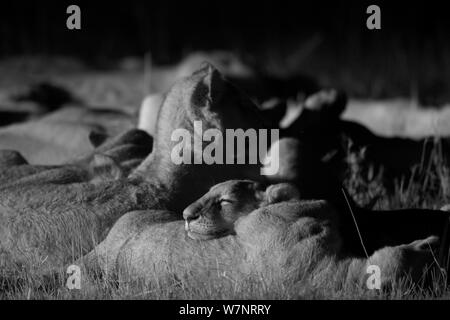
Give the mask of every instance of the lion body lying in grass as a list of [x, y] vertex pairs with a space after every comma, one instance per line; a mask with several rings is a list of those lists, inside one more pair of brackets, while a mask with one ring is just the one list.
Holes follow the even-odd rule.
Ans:
[[[120, 142], [112, 156], [114, 162], [114, 154], [119, 154], [120, 158], [116, 166], [110, 164], [106, 171], [111, 173], [112, 178], [93, 181], [85, 165], [43, 166], [28, 165], [20, 161], [11, 167], [4, 167], [0, 173], [0, 251], [2, 264], [12, 267], [19, 265], [57, 268], [62, 264], [81, 256], [90, 250], [105, 237], [109, 229], [120, 216], [133, 210], [152, 209], [168, 209], [178, 212], [181, 220], [181, 210], [208, 190], [215, 182], [237, 177], [258, 178], [260, 165], [176, 165], [171, 161], [170, 153], [175, 143], [170, 138], [174, 129], [183, 128], [193, 132], [192, 123], [197, 120], [202, 121], [205, 127], [212, 127], [224, 132], [226, 128], [262, 128], [263, 124], [256, 107], [221, 77], [217, 70], [208, 65], [190, 77], [178, 81], [166, 96], [159, 113], [155, 139], [151, 155], [144, 159], [122, 148]], [[129, 160], [140, 158], [140, 165], [130, 175], [123, 173], [121, 167], [129, 165]], [[145, 149], [152, 143], [140, 140], [136, 143]], [[194, 154], [203, 150], [191, 150]]]
[[121, 211], [136, 208], [145, 195], [145, 188], [136, 183], [125, 182], [123, 176], [141, 163], [151, 150], [152, 138], [142, 131], [132, 130], [98, 147], [94, 153], [72, 164], [55, 166], [31, 165], [16, 151], [0, 150], [0, 264], [3, 270], [19, 265], [49, 267], [60, 265], [71, 255], [78, 256], [96, 244], [98, 240], [104, 237], [104, 233], [120, 215]]
[[[339, 241], [329, 227], [329, 223], [323, 216], [332, 212], [317, 212], [323, 203], [284, 203], [279, 205], [258, 210], [240, 220], [236, 227], [236, 235], [228, 235], [220, 238], [203, 241], [192, 240], [184, 231], [184, 222], [176, 219], [176, 214], [166, 211], [137, 211], [129, 213], [118, 220], [105, 240], [83, 259], [84, 265], [91, 271], [100, 270], [108, 274], [126, 278], [127, 280], [164, 281], [174, 277], [181, 279], [189, 278], [214, 280], [215, 276], [224, 274], [238, 282], [242, 276], [272, 276], [274, 281], [283, 280], [277, 277], [289, 275], [290, 280], [297, 275], [289, 273], [288, 267], [298, 275], [317, 263], [327, 254], [336, 251], [331, 247], [338, 245]], [[300, 223], [295, 221], [300, 218], [294, 215], [302, 209], [306, 215]], [[310, 214], [319, 214], [318, 218], [307, 216]], [[290, 227], [295, 228], [295, 232], [288, 232]]]
[[81, 157], [92, 152], [93, 148], [89, 142], [89, 134], [93, 131], [112, 136], [122, 133], [134, 127], [134, 120], [127, 114], [115, 111], [105, 110], [86, 109], [81, 107], [66, 107], [45, 116], [40, 119], [13, 125], [0, 129], [0, 149], [13, 149], [19, 151], [31, 164], [54, 165], [66, 163], [78, 157]]
[[[406, 276], [411, 276], [413, 281], [419, 281], [424, 267], [432, 262], [432, 256], [427, 245], [436, 242], [434, 237], [400, 246], [381, 248], [368, 259], [360, 259], [342, 256], [342, 244], [336, 224], [337, 212], [324, 200], [299, 201], [299, 195], [294, 186], [286, 184], [273, 185], [266, 189], [251, 181], [228, 181], [218, 185], [184, 211], [186, 226], [177, 219], [177, 215], [168, 211], [135, 211], [122, 216], [111, 230], [106, 239], [82, 260], [88, 271], [100, 271], [123, 280], [143, 280], [147, 282], [166, 281], [175, 278], [184, 284], [194, 280], [192, 284], [212, 281], [241, 283], [251, 279], [265, 282], [269, 287], [278, 286], [300, 287], [307, 285], [320, 288], [357, 284], [364, 285], [368, 275], [366, 271], [369, 265], [378, 265], [381, 270], [381, 278], [385, 287]], [[224, 232], [227, 227], [229, 232]]]

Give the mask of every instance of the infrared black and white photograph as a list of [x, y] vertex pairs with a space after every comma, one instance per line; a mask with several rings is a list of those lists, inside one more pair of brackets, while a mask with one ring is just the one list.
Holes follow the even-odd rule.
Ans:
[[[184, 300], [170, 311], [178, 320], [191, 315], [199, 319], [237, 315], [274, 316], [279, 312], [275, 300], [439, 300], [450, 299], [450, 21], [445, 5], [431, 1], [245, 1], [178, 1], [172, 0], [86, 1], [14, 0], [0, 3], [0, 300]], [[212, 306], [205, 300], [233, 300]]]

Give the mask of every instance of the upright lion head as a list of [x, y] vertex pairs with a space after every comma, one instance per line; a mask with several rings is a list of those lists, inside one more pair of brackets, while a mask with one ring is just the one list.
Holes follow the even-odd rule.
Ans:
[[156, 131], [156, 139], [161, 142], [165, 142], [170, 136], [173, 130], [180, 128], [193, 129], [193, 125], [194, 121], [202, 121], [204, 130], [211, 128], [216, 128], [220, 130], [231, 129], [264, 128], [266, 123], [261, 114], [257, 106], [242, 92], [224, 78], [220, 72], [209, 63], [205, 63], [202, 68], [195, 72], [190, 76], [178, 80], [167, 93], [162, 103], [158, 116], [158, 121]]

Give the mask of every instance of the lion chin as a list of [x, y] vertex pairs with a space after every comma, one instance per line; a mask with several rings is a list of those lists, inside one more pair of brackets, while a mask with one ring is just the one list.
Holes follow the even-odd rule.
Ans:
[[209, 240], [220, 237], [220, 235], [213, 233], [200, 233], [189, 231], [188, 230], [187, 234], [190, 239], [197, 240]]
[[208, 240], [220, 238], [225, 236], [231, 234], [230, 230], [224, 229], [216, 229], [218, 230], [210, 229], [201, 231], [199, 230], [192, 230], [192, 225], [191, 227], [187, 221], [185, 224], [185, 229], [187, 234], [190, 239], [197, 240]]

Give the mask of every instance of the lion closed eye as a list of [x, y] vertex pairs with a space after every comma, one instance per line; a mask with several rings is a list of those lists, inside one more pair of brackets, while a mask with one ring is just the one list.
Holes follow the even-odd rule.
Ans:
[[234, 233], [234, 223], [241, 217], [246, 215], [259, 208], [270, 204], [293, 199], [299, 199], [299, 194], [297, 188], [290, 184], [285, 183], [273, 185], [265, 188], [259, 183], [248, 180], [230, 180], [214, 186], [203, 196], [184, 210], [183, 215], [185, 222], [185, 228], [189, 237], [198, 240], [204, 240], [218, 238], [229, 234]]

